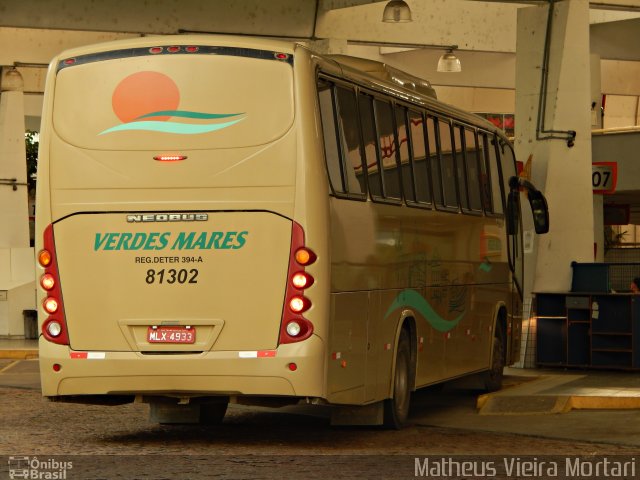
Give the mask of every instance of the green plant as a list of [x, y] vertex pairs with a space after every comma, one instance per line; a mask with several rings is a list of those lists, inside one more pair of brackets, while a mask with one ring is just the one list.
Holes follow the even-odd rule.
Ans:
[[39, 136], [38, 132], [29, 130], [25, 132], [25, 143], [27, 167], [27, 181], [29, 190], [35, 188], [37, 165], [39, 142]]

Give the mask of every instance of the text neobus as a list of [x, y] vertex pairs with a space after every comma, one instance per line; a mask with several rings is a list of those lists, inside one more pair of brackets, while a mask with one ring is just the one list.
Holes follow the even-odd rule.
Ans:
[[127, 232], [115, 233], [95, 233], [94, 251], [103, 250], [126, 250], [130, 251], [145, 250], [199, 250], [222, 249], [240, 249], [245, 245], [249, 231], [229, 231], [225, 232], [216, 231], [212, 232], [180, 232], [176, 234], [171, 232], [131, 233]]

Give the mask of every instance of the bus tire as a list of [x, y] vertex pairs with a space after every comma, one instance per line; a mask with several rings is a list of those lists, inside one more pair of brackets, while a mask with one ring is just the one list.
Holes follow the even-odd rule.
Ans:
[[217, 403], [209, 403], [200, 405], [200, 416], [199, 423], [202, 425], [218, 425], [222, 423], [228, 407], [228, 401]]
[[384, 426], [388, 428], [399, 429], [405, 425], [408, 417], [410, 402], [411, 391], [410, 384], [410, 374], [411, 368], [410, 361], [411, 357], [410, 340], [407, 330], [403, 329], [400, 335], [396, 356], [396, 364], [393, 379], [393, 393], [390, 399], [385, 400], [384, 409]]
[[499, 391], [502, 387], [503, 379], [503, 372], [505, 364], [504, 347], [504, 335], [502, 327], [498, 322], [493, 340], [492, 349], [491, 367], [484, 375], [484, 386], [487, 392]]

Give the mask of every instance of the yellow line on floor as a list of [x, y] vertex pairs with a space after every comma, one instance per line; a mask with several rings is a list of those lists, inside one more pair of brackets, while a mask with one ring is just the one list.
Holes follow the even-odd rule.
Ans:
[[0, 373], [2, 373], [8, 370], [12, 367], [17, 363], [17, 361], [13, 361], [4, 367], [5, 368], [0, 369]]
[[28, 350], [21, 349], [17, 350], [0, 350], [0, 359], [36, 359], [39, 357], [37, 349], [33, 350]]

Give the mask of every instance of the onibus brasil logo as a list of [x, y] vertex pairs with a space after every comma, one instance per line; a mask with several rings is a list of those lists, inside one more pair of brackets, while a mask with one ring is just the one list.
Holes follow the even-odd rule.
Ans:
[[73, 461], [63, 461], [55, 458], [39, 459], [38, 457], [20, 456], [10, 456], [8, 460], [9, 472], [9, 476], [10, 480], [25, 479], [52, 480], [66, 480], [68, 471], [73, 469]]
[[212, 132], [229, 127], [245, 119], [245, 113], [210, 113], [182, 110], [178, 109], [180, 101], [180, 92], [175, 82], [169, 77], [163, 73], [151, 71], [141, 71], [128, 76], [117, 85], [113, 93], [112, 100], [113, 111], [122, 123], [102, 131], [99, 135], [122, 131], [149, 131], [178, 134], [199, 134]]

